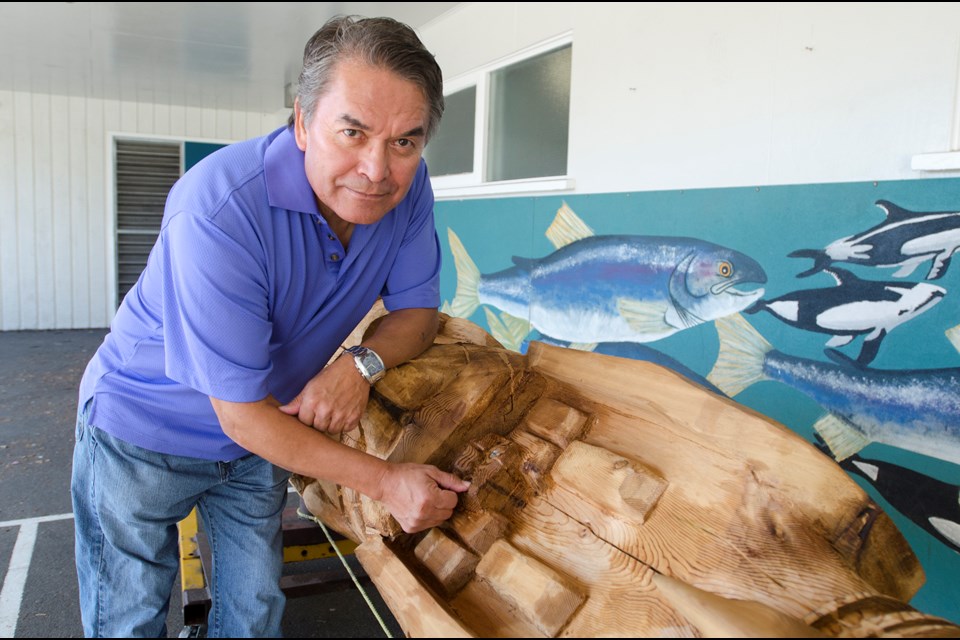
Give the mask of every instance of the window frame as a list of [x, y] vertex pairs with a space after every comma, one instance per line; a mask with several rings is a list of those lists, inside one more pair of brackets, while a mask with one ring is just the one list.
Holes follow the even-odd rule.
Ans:
[[180, 176], [184, 174], [185, 153], [184, 148], [186, 143], [229, 145], [238, 141], [233, 140], [176, 135], [134, 133], [110, 130], [105, 133], [107, 153], [105, 155], [106, 168], [105, 172], [106, 182], [106, 206], [108, 219], [104, 231], [107, 235], [106, 243], [107, 255], [107, 279], [110, 286], [108, 299], [115, 311], [123, 301], [119, 293], [119, 282], [120, 278], [118, 261], [120, 252], [117, 244], [119, 232], [119, 215], [117, 197], [117, 142], [173, 143], [179, 144], [180, 164]]
[[572, 31], [548, 39], [460, 75], [444, 82], [445, 96], [476, 86], [473, 172], [430, 177], [436, 200], [455, 198], [480, 197], [493, 195], [522, 194], [573, 190], [574, 181], [569, 175], [569, 147], [568, 152], [568, 173], [564, 175], [496, 181], [485, 180], [490, 123], [489, 115], [490, 77], [496, 71], [535, 57], [573, 44]]
[[957, 76], [957, 81], [954, 100], [954, 108], [951, 125], [950, 150], [943, 152], [923, 152], [912, 155], [911, 160], [911, 170], [921, 172], [929, 172], [952, 171], [960, 170], [960, 67], [958, 67]]

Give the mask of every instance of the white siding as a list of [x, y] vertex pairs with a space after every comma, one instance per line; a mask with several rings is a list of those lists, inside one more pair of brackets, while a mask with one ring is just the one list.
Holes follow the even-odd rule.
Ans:
[[[419, 29], [449, 79], [569, 30], [574, 43], [568, 168], [578, 193], [906, 179], [960, 175], [960, 171], [926, 173], [910, 169], [913, 155], [957, 150], [960, 143], [960, 3], [836, 3], [547, 3], [467, 3]], [[113, 316], [113, 224], [108, 179], [111, 133], [207, 140], [239, 140], [266, 132], [284, 122], [287, 112], [263, 114], [156, 104], [153, 92], [108, 96], [94, 79], [94, 97], [64, 98], [50, 94], [48, 85], [29, 92], [0, 91], [0, 330], [105, 327]]]
[[[912, 155], [954, 150], [959, 143], [958, 52], [960, 48], [960, 4], [954, 3], [531, 3], [467, 3], [420, 28], [425, 45], [435, 53], [448, 80], [569, 30], [574, 34], [568, 171], [580, 193], [926, 178], [932, 175], [910, 169]], [[960, 170], [934, 176], [960, 175]]]
[[0, 330], [91, 328], [107, 327], [114, 313], [113, 212], [109, 210], [111, 204], [109, 167], [111, 134], [204, 140], [240, 140], [267, 132], [283, 123], [287, 113], [264, 114], [201, 109], [139, 101], [150, 96], [136, 96], [135, 100], [70, 97], [45, 93], [0, 91]]
[[9, 91], [0, 91], [0, 327], [15, 326], [20, 322], [19, 301], [19, 282], [12, 275], [18, 273], [18, 251], [19, 237], [17, 225], [17, 196], [15, 176], [16, 157], [13, 121], [13, 93]]

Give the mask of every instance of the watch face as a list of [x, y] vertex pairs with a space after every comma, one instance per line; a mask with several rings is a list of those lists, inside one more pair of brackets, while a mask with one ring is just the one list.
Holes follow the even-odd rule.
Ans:
[[383, 376], [384, 368], [382, 361], [376, 353], [366, 347], [356, 346], [346, 350], [354, 355], [355, 361], [364, 378], [371, 383], [375, 382]]
[[383, 366], [378, 356], [369, 351], [367, 351], [362, 357], [362, 361], [366, 370], [367, 370], [368, 374], [372, 376], [383, 371]]

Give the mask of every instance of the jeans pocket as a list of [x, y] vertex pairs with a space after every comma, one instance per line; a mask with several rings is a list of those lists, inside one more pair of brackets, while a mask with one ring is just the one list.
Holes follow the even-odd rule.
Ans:
[[75, 438], [77, 443], [81, 442], [85, 434], [89, 419], [90, 409], [93, 399], [91, 398], [85, 401], [79, 408], [77, 418], [75, 432]]

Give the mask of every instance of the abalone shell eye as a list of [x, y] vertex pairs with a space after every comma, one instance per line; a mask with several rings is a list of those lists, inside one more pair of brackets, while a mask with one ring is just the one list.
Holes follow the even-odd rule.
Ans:
[[717, 270], [718, 274], [724, 277], [728, 277], [732, 275], [733, 271], [733, 267], [730, 263], [725, 261], [721, 261], [718, 266]]

